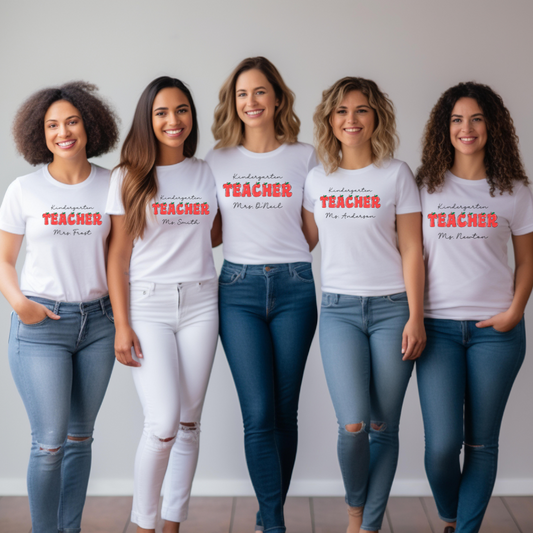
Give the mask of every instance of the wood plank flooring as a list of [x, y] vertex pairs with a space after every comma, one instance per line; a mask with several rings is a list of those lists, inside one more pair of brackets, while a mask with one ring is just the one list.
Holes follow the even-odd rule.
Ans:
[[[257, 507], [254, 497], [193, 497], [190, 504], [189, 517], [180, 530], [184, 533], [252, 533]], [[345, 533], [347, 524], [346, 507], [343, 498], [315, 497], [311, 498], [293, 497], [287, 500], [285, 510], [287, 533]], [[433, 498], [408, 498], [396, 497], [390, 498], [381, 533], [442, 533], [443, 524], [438, 518]], [[132, 497], [89, 497], [85, 507], [82, 525], [82, 533], [136, 533], [136, 526], [129, 521]], [[480, 533], [533, 533], [533, 497], [492, 497]], [[0, 533], [31, 533], [28, 499], [24, 497], [0, 497]], [[157, 531], [161, 531], [161, 522]]]

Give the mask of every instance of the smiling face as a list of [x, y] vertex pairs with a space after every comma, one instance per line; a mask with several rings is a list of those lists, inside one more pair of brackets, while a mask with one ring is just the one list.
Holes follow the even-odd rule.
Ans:
[[193, 119], [188, 98], [181, 90], [173, 87], [163, 89], [157, 93], [152, 106], [152, 124], [154, 133], [159, 143], [159, 149], [168, 150], [166, 149], [177, 150], [182, 154], [185, 141], [192, 129], [193, 123]]
[[334, 135], [340, 141], [342, 149], [366, 149], [371, 150], [370, 140], [374, 131], [376, 123], [375, 111], [370, 106], [367, 98], [361, 91], [349, 91], [345, 96], [338, 107], [332, 112], [329, 119]]
[[452, 111], [450, 122], [450, 134], [451, 142], [457, 152], [468, 156], [484, 152], [484, 148], [487, 141], [487, 132], [486, 121], [483, 113], [476, 100], [472, 98], [464, 97], [457, 101]]
[[241, 73], [237, 79], [235, 89], [236, 110], [239, 117], [246, 127], [254, 128], [271, 127], [274, 125], [274, 118], [276, 107], [279, 103], [273, 87], [262, 72], [257, 69], [252, 69]]
[[69, 102], [64, 100], [60, 100], [53, 103], [48, 109], [44, 118], [44, 124], [46, 144], [48, 148], [55, 158], [74, 159], [78, 157], [86, 158], [86, 151], [87, 137], [81, 114], [78, 109]]

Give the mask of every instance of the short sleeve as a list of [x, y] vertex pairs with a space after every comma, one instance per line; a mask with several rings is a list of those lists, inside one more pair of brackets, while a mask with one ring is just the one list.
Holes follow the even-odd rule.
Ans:
[[408, 165], [402, 162], [399, 168], [396, 183], [396, 214], [398, 215], [417, 212], [421, 212], [421, 208], [419, 191], [415, 181], [415, 179]]
[[303, 207], [308, 211], [312, 213], [314, 212], [314, 200], [312, 192], [312, 182], [313, 170], [308, 175], [305, 182], [304, 191]]
[[312, 147], [311, 153], [308, 160], [307, 166], [307, 170], [309, 173], [312, 169], [318, 165], [316, 154], [316, 151]]
[[20, 181], [18, 179], [11, 183], [6, 192], [0, 209], [0, 229], [7, 232], [15, 234], [24, 235], [26, 228], [26, 223], [23, 211], [22, 198], [22, 193]]
[[533, 196], [529, 187], [520, 182], [515, 182], [513, 189], [513, 193], [515, 205], [513, 216], [510, 225], [512, 234], [518, 236], [533, 232]]
[[121, 188], [123, 180], [123, 175], [121, 171], [115, 170], [112, 174], [110, 183], [105, 212], [109, 215], [124, 215], [125, 211], [123, 206], [121, 194]]

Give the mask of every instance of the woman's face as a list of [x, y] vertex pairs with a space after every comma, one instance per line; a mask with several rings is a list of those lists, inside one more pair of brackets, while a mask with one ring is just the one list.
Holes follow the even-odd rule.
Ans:
[[74, 159], [78, 157], [82, 157], [86, 158], [86, 151], [87, 137], [81, 114], [78, 109], [69, 102], [64, 100], [60, 100], [53, 103], [48, 109], [44, 118], [44, 125], [46, 144], [48, 148], [55, 158], [59, 157], [67, 159]]
[[154, 133], [159, 143], [166, 147], [183, 150], [184, 143], [191, 131], [193, 126], [193, 119], [189, 101], [186, 95], [178, 88], [170, 87], [172, 88], [165, 88], [158, 92], [154, 100], [152, 108], [152, 124]]
[[370, 148], [370, 140], [375, 128], [376, 123], [375, 112], [370, 106], [367, 98], [361, 91], [349, 91], [345, 96], [338, 107], [331, 113], [329, 121], [332, 127], [333, 133], [340, 142], [343, 147], [350, 148], [360, 148], [366, 145]]
[[472, 155], [483, 151], [487, 140], [487, 131], [485, 118], [481, 109], [475, 99], [464, 97], [457, 101], [452, 111], [450, 122], [450, 134], [451, 142], [455, 150], [465, 155]]
[[240, 74], [237, 79], [235, 88], [236, 110], [239, 117], [246, 127], [259, 128], [273, 125], [276, 107], [279, 105], [279, 101], [276, 97], [275, 90], [261, 71], [257, 69], [251, 69]]

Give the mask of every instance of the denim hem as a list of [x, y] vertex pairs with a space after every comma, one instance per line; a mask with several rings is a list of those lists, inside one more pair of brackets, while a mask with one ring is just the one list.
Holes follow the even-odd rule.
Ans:
[[457, 518], [449, 519], [451, 518], [446, 518], [439, 514], [438, 513], [439, 518], [443, 521], [449, 523], [453, 523], [457, 521]]
[[140, 527], [146, 529], [155, 529], [157, 524], [156, 525], [157, 520], [155, 517], [151, 517], [139, 514], [132, 511], [130, 519], [131, 522], [136, 524]]
[[363, 507], [366, 505], [366, 501], [360, 502], [362, 503], [354, 504], [353, 504], [348, 501], [348, 497], [346, 495], [345, 499], [345, 503], [350, 507]]
[[79, 533], [81, 532], [81, 528], [65, 528], [63, 529], [59, 529], [58, 532], [61, 533]]
[[286, 533], [286, 527], [273, 527], [275, 528], [271, 528], [264, 530], [263, 529], [264, 533]]

